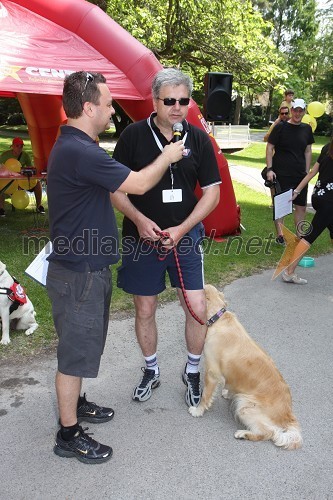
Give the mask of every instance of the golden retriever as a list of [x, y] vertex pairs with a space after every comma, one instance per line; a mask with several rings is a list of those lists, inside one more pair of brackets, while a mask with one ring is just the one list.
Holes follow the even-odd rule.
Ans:
[[[249, 335], [233, 313], [227, 311], [214, 323], [208, 327], [204, 350], [205, 360], [205, 384], [201, 401], [198, 407], [190, 407], [189, 411], [192, 416], [199, 417], [212, 405], [214, 393], [219, 383], [223, 384], [222, 397], [232, 400], [232, 407], [235, 417], [245, 426], [247, 430], [237, 430], [234, 438], [255, 441], [272, 440], [275, 445], [290, 450], [300, 448], [302, 444], [302, 438], [298, 422], [292, 411], [292, 400], [289, 387], [278, 370], [273, 361], [264, 350], [259, 347]], [[206, 285], [205, 290], [207, 302], [207, 315], [209, 319], [226, 306], [224, 295], [211, 285]]]

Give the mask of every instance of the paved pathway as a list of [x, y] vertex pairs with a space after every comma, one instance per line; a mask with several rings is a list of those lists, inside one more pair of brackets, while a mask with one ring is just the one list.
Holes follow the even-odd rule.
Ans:
[[277, 448], [270, 442], [253, 443], [235, 440], [233, 435], [238, 427], [232, 416], [228, 403], [218, 392], [213, 408], [202, 418], [194, 419], [187, 411], [181, 374], [186, 357], [183, 329], [184, 316], [177, 301], [158, 307], [159, 343], [159, 360], [161, 368], [161, 386], [154, 391], [151, 399], [143, 404], [131, 401], [131, 393], [141, 374], [142, 358], [135, 339], [133, 317], [110, 321], [109, 334], [98, 379], [86, 380], [83, 386], [89, 398], [99, 403], [109, 404], [115, 408], [114, 421], [98, 425], [87, 424], [94, 437], [114, 446], [114, 455], [109, 462], [92, 467], [82, 464], [75, 459], [61, 459], [52, 452], [57, 423], [54, 377], [56, 366], [55, 353], [38, 357], [26, 363], [0, 365], [0, 438], [2, 454], [0, 500], [99, 500], [103, 498], [121, 500], [327, 500], [333, 499], [332, 402], [333, 373], [332, 368], [333, 253], [316, 259], [316, 267], [301, 270], [301, 275], [309, 279], [309, 284], [305, 286], [286, 284], [279, 279], [271, 281], [273, 270], [235, 281], [223, 288], [229, 305], [252, 336], [272, 357], [291, 388], [295, 412], [303, 428], [304, 446], [301, 450], [288, 452]]

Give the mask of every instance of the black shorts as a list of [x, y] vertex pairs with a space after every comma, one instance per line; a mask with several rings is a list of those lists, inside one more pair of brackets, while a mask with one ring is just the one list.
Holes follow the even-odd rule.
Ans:
[[57, 353], [58, 357], [58, 371], [64, 374], [78, 377], [93, 378], [97, 377], [102, 353], [104, 349], [108, 327], [112, 288], [111, 275], [109, 268], [96, 271], [74, 272], [58, 263], [50, 262], [48, 270], [46, 285], [51, 304], [54, 323], [59, 340]]
[[[290, 189], [295, 189], [301, 181], [303, 179], [301, 178], [286, 177], [278, 176], [277, 174], [277, 179], [280, 185], [281, 189], [281, 191], [286, 191]], [[307, 204], [307, 196], [308, 188], [307, 184], [300, 193], [295, 199], [293, 202], [294, 205], [301, 206], [306, 206]]]

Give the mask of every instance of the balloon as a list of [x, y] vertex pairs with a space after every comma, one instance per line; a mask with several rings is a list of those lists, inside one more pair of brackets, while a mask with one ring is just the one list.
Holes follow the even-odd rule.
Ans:
[[5, 191], [6, 194], [8, 194], [12, 195], [14, 192], [18, 190], [18, 182], [16, 179]]
[[11, 171], [16, 172], [20, 172], [22, 167], [21, 163], [16, 159], [14, 158], [9, 158], [5, 163], [6, 168]]
[[310, 114], [305, 114], [302, 119], [302, 122], [310, 125], [312, 129], [312, 132], [314, 132], [317, 126], [317, 122], [315, 118], [314, 117], [309, 115]]
[[[18, 189], [18, 183], [17, 181], [13, 179], [15, 181], [10, 184], [10, 185], [4, 192], [4, 193], [9, 194], [11, 194]], [[0, 190], [2, 190], [10, 181], [11, 180], [3, 179], [1, 180], [0, 181]]]
[[18, 209], [25, 209], [29, 204], [30, 198], [29, 200], [29, 195], [23, 190], [19, 190], [15, 192], [14, 192], [11, 198], [13, 206]]
[[18, 182], [18, 184], [22, 189], [27, 190], [33, 189], [37, 184], [37, 180], [35, 179], [20, 179]]
[[302, 117], [302, 122], [305, 123], [309, 124], [311, 120], [312, 117], [308, 114], [304, 114], [303, 119]]
[[325, 108], [323, 104], [317, 101], [313, 101], [308, 105], [307, 110], [308, 114], [316, 118], [320, 117], [324, 114], [325, 110]]

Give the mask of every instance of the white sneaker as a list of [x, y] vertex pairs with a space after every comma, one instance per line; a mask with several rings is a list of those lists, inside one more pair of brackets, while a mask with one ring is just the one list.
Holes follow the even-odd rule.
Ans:
[[307, 280], [302, 278], [301, 278], [294, 273], [290, 275], [285, 271], [282, 274], [282, 280], [285, 282], [303, 285], [303, 284], [307, 284]]

